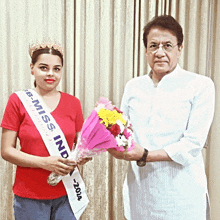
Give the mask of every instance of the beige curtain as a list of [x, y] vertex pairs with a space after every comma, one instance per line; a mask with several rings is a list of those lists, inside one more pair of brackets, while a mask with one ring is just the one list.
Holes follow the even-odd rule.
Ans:
[[[184, 50], [179, 62], [183, 68], [212, 78], [216, 86], [216, 110], [215, 117], [204, 154], [211, 204], [211, 212], [213, 220], [219, 219], [220, 213], [219, 205], [220, 201], [220, 149], [218, 145], [220, 141], [219, 118], [220, 106], [219, 90], [220, 78], [220, 46], [219, 42], [220, 34], [220, 0], [214, 0], [74, 0], [34, 0], [30, 1], [24, 0], [0, 0], [0, 117], [1, 119], [9, 96], [14, 91], [33, 87], [34, 78], [30, 75], [28, 49], [29, 43], [50, 39], [61, 43], [65, 49], [65, 65], [63, 79], [58, 89], [76, 96], [81, 100], [85, 119], [90, 114], [100, 96], [108, 97], [115, 105], [119, 106], [125, 84], [130, 78], [145, 74], [150, 70], [146, 61], [142, 39], [142, 30], [145, 24], [155, 15], [170, 14], [178, 20], [184, 29]], [[80, 220], [94, 219], [107, 220], [123, 220], [122, 186], [127, 167], [127, 162], [115, 160], [105, 152], [81, 168], [83, 178], [85, 182], [90, 203]], [[12, 187], [14, 179], [15, 167], [0, 158], [0, 220], [14, 220], [12, 207], [13, 201]]]

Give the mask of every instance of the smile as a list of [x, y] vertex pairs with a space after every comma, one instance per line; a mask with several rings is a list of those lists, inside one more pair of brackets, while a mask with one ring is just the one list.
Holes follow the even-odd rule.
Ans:
[[45, 79], [46, 82], [50, 84], [54, 83], [56, 81], [53, 79]]

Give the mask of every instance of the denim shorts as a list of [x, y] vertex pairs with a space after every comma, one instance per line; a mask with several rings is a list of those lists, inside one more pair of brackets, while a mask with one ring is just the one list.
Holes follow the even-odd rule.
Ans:
[[20, 197], [15, 195], [14, 198], [14, 212], [15, 220], [76, 220], [69, 203], [68, 197], [66, 196], [61, 197], [56, 199], [49, 200], [45, 200], [31, 199]]

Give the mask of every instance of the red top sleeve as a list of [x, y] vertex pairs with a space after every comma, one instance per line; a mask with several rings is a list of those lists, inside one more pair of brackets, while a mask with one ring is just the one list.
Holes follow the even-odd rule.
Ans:
[[9, 98], [8, 102], [6, 106], [2, 121], [1, 126], [1, 127], [18, 132], [19, 130], [21, 118], [20, 115], [20, 107], [21, 102], [20, 101], [15, 93], [13, 93]]

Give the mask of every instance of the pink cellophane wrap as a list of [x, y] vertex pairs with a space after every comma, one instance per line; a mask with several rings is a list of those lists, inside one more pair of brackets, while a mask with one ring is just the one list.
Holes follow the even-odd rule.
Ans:
[[[95, 108], [91, 113], [84, 123], [77, 141], [77, 144], [75, 149], [72, 154], [72, 157], [76, 162], [78, 158], [80, 158], [91, 157], [100, 153], [101, 152], [105, 152], [107, 149], [114, 148], [118, 151], [125, 151], [124, 147], [123, 146], [119, 146], [115, 138], [107, 128], [101, 122], [100, 124], [101, 120], [99, 117], [97, 113], [97, 109]], [[112, 111], [115, 109], [120, 112], [123, 113], [118, 109], [114, 106], [112, 104], [107, 98], [103, 97], [101, 97], [97, 103], [97, 108], [101, 106], [101, 107], [109, 110]], [[128, 151], [132, 150], [134, 147], [134, 142], [132, 139], [131, 146], [126, 150]]]
[[73, 155], [78, 154], [76, 159], [74, 155], [73, 157], [77, 162], [77, 158], [81, 157], [90, 157], [95, 155], [101, 152], [105, 152], [107, 149], [111, 148], [115, 148], [117, 147], [117, 143], [114, 137], [110, 132], [104, 125], [100, 123], [100, 120], [95, 110], [93, 110], [89, 117], [86, 120], [83, 125], [82, 129], [78, 138], [77, 144], [74, 153], [73, 151]]

